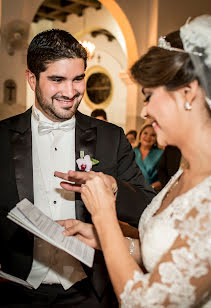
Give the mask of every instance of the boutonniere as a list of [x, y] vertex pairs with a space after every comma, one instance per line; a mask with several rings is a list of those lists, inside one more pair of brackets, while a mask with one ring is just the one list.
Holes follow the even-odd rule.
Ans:
[[84, 155], [84, 151], [80, 151], [80, 158], [77, 159], [76, 162], [78, 166], [79, 170], [83, 171], [87, 171], [87, 172], [91, 170], [93, 165], [95, 165], [99, 163], [99, 161], [93, 158], [90, 158], [90, 155]]

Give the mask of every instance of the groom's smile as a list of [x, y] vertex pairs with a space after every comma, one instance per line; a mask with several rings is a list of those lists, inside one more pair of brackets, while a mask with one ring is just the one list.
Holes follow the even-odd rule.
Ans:
[[83, 59], [75, 58], [65, 58], [48, 64], [46, 70], [40, 73], [39, 80], [36, 80], [35, 95], [36, 93], [36, 107], [42, 111], [50, 120], [55, 121], [64, 121], [70, 119], [75, 113], [79, 105], [84, 94], [85, 88], [85, 79], [84, 81], [85, 74], [84, 63]]

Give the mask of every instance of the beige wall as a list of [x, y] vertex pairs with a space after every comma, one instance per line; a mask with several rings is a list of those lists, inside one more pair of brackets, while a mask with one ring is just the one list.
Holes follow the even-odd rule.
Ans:
[[[26, 58], [26, 48], [20, 49], [22, 50], [17, 50], [13, 56], [8, 55], [6, 48], [6, 43], [4, 39], [2, 39], [2, 43], [0, 47], [1, 56], [0, 59], [0, 68], [1, 66], [0, 75], [0, 119], [22, 112], [26, 109], [26, 84], [25, 80]], [[18, 20], [22, 20], [30, 25], [30, 24], [35, 12], [42, 1], [30, 0], [20, 0], [16, 1], [10, 0], [2, 0], [2, 33], [6, 30], [7, 26], [11, 21]], [[17, 94], [16, 105], [9, 106], [4, 104], [3, 99], [3, 85], [6, 79], [12, 79], [16, 82], [17, 86]]]
[[177, 1], [165, 0], [159, 0], [159, 13], [158, 18], [159, 22], [158, 27], [158, 36], [164, 35], [168, 33], [176, 30], [187, 21], [188, 17], [192, 17], [193, 18], [200, 15], [205, 14], [211, 14], [211, 0], [182, 0]]

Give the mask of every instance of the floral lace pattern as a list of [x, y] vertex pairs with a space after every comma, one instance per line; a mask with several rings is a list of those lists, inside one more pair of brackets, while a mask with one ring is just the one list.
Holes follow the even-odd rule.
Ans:
[[[191, 307], [200, 299], [196, 299], [196, 295], [197, 283], [193, 284], [192, 281], [197, 281], [197, 278], [206, 277], [209, 273], [211, 265], [211, 175], [201, 183], [186, 193], [176, 198], [166, 209], [156, 216], [152, 217], [160, 207], [162, 200], [172, 183], [178, 179], [183, 170], [179, 170], [166, 187], [153, 200], [142, 216], [139, 226], [141, 242], [144, 241], [145, 233], [152, 233], [152, 238], [148, 237], [148, 245], [154, 245], [153, 237], [155, 237], [152, 228], [154, 223], [154, 228], [166, 223], [173, 238], [168, 244], [161, 244], [161, 252], [156, 253], [156, 249], [149, 251], [147, 256], [152, 253], [156, 254], [158, 258], [145, 258], [144, 262], [147, 268], [151, 273], [156, 266], [159, 274], [160, 280], [149, 284], [150, 278], [150, 274], [145, 275], [135, 271], [133, 280], [128, 281], [125, 287], [124, 291], [121, 295], [122, 307], [127, 308], [143, 307], [152, 308], [174, 307], [181, 308]], [[211, 308], [211, 301], [208, 303], [208, 296], [211, 294], [201, 294], [199, 307], [202, 307], [202, 301], [206, 301]], [[169, 253], [170, 258], [168, 262], [159, 261], [163, 253]], [[178, 247], [174, 245], [174, 240], [179, 237], [184, 244]], [[142, 287], [135, 288], [136, 282], [141, 282]], [[162, 234], [162, 227], [159, 236], [166, 238], [166, 233]], [[197, 212], [195, 216], [188, 214], [193, 211]], [[143, 255], [147, 245], [143, 247]]]

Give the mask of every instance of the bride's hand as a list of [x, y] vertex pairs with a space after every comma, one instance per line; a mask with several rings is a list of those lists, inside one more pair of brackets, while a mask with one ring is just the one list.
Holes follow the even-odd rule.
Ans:
[[58, 220], [57, 223], [58, 223], [66, 229], [62, 233], [66, 236], [76, 236], [77, 238], [91, 247], [97, 249], [101, 249], [99, 240], [94, 225], [87, 223], [74, 219], [69, 219], [65, 220]]
[[103, 173], [99, 172], [96, 176], [86, 182], [86, 183], [82, 188], [81, 195], [82, 199], [85, 204], [86, 207], [92, 216], [92, 218], [96, 217], [97, 216], [105, 217], [105, 215], [109, 214], [116, 215], [115, 204], [115, 197], [111, 187], [108, 187], [107, 183], [106, 182], [106, 177]]

